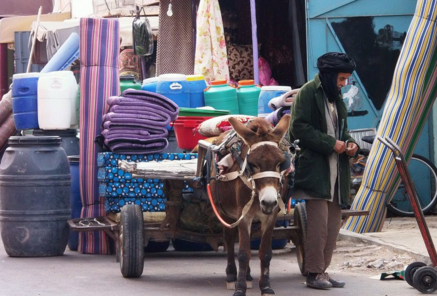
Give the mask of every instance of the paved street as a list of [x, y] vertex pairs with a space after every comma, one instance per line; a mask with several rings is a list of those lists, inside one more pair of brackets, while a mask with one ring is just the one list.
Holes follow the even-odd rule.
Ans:
[[[232, 291], [226, 290], [224, 280], [225, 256], [223, 252], [186, 253], [171, 251], [155, 254], [146, 254], [145, 267], [142, 277], [135, 279], [126, 279], [121, 276], [119, 265], [115, 261], [115, 256], [91, 255], [80, 254], [67, 249], [64, 256], [41, 258], [9, 258], [0, 242], [0, 296], [66, 295], [99, 296], [128, 296], [142, 295], [153, 296], [185, 296], [204, 295], [213, 296], [232, 295]], [[294, 249], [289, 252], [275, 251], [271, 269], [272, 285], [277, 295], [340, 295], [368, 296], [373, 295], [421, 295], [418, 291], [408, 286], [406, 282], [398, 280], [381, 281], [359, 273], [347, 273], [340, 271], [331, 271], [331, 275], [346, 281], [348, 285], [343, 289], [336, 289], [328, 291], [311, 290], [303, 285], [304, 279], [299, 272]], [[253, 254], [252, 261], [252, 272], [255, 279], [259, 276], [259, 266], [257, 258]], [[247, 296], [261, 295], [254, 280], [254, 288], [248, 291]]]

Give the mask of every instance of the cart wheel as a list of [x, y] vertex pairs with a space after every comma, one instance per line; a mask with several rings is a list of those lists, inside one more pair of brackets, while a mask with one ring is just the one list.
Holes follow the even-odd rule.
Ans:
[[127, 278], [136, 277], [140, 277], [142, 274], [144, 266], [144, 228], [142, 211], [140, 206], [132, 204], [127, 204], [121, 208], [120, 237], [120, 266], [122, 275]]
[[418, 268], [426, 266], [426, 264], [422, 262], [414, 262], [410, 264], [409, 264], [405, 270], [405, 279], [410, 286], [413, 286], [413, 277]]
[[300, 271], [301, 271], [302, 275], [306, 276], [305, 267], [305, 256], [304, 243], [306, 238], [307, 224], [307, 216], [306, 207], [304, 203], [296, 203], [294, 210], [294, 225], [299, 226], [299, 230], [298, 234], [299, 238], [299, 242], [296, 246], [297, 259]]
[[428, 294], [432, 293], [437, 290], [437, 272], [435, 268], [430, 266], [423, 266], [425, 267], [418, 268], [414, 274], [413, 277], [413, 286], [419, 291], [423, 293]]

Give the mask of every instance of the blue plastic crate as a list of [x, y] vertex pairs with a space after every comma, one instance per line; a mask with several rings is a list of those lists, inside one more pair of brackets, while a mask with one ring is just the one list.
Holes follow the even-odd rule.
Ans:
[[[152, 212], [165, 210], [165, 205], [166, 197], [163, 190], [164, 185], [163, 180], [157, 179], [151, 179], [135, 178], [129, 173], [122, 170], [117, 167], [118, 160], [124, 160], [137, 162], [160, 161], [167, 159], [173, 160], [188, 159], [193, 159], [197, 158], [197, 154], [193, 153], [161, 153], [142, 155], [134, 155], [116, 154], [109, 152], [105, 152], [98, 155], [98, 179], [100, 183], [99, 188], [99, 195], [105, 198], [105, 208], [107, 212], [119, 212], [122, 206], [126, 204], [137, 204], [141, 206], [143, 210]], [[183, 192], [189, 192], [193, 191], [186, 182]]]

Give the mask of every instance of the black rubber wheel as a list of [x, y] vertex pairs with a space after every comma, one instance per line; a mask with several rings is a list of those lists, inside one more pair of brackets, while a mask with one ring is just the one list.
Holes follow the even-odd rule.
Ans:
[[[424, 214], [428, 214], [432, 212], [437, 203], [437, 169], [432, 162], [430, 162], [427, 158], [414, 154], [411, 159], [408, 165], [408, 170], [414, 184], [416, 193], [418, 197], [421, 208]], [[387, 207], [387, 209], [392, 213], [398, 216], [410, 217], [414, 217], [414, 212], [404, 185], [402, 181]]]
[[142, 211], [140, 205], [128, 204], [123, 206], [121, 210], [120, 233], [120, 266], [122, 275], [127, 278], [140, 277], [142, 274], [144, 266], [144, 225]]
[[296, 246], [296, 252], [298, 264], [300, 270], [302, 275], [306, 276], [307, 274], [305, 271], [305, 250], [304, 246], [306, 238], [307, 226], [307, 215], [305, 203], [296, 203], [294, 210], [294, 225], [299, 226], [299, 230], [298, 234], [299, 238], [299, 242]]
[[414, 262], [410, 264], [409, 264], [405, 270], [405, 279], [410, 286], [413, 286], [413, 277], [418, 268], [426, 266], [426, 264], [422, 262]]
[[437, 290], [437, 272], [435, 268], [430, 266], [426, 266], [424, 267], [418, 268], [414, 274], [413, 279], [413, 286], [419, 291], [425, 294], [428, 294], [432, 293]]

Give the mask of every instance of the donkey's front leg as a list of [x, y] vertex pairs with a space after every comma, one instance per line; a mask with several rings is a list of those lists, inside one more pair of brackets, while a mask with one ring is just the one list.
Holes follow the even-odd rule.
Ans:
[[235, 262], [235, 249], [234, 249], [236, 238], [237, 232], [237, 228], [230, 228], [224, 227], [224, 239], [227, 256], [226, 279], [226, 283], [227, 289], [233, 290], [235, 289], [235, 285], [237, 278], [237, 270]]
[[239, 234], [239, 248], [238, 257], [239, 267], [236, 286], [235, 287], [235, 292], [233, 296], [245, 296], [247, 287], [246, 281], [249, 263], [251, 257], [250, 240], [251, 219], [243, 219], [238, 226]]
[[272, 257], [272, 235], [276, 220], [276, 214], [268, 217], [267, 221], [263, 221], [261, 229], [262, 232], [261, 237], [261, 241], [259, 251], [259, 256], [261, 267], [261, 275], [259, 281], [259, 287], [261, 291], [262, 296], [271, 295], [275, 294], [273, 290], [270, 286], [270, 264]]

